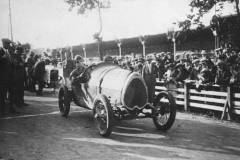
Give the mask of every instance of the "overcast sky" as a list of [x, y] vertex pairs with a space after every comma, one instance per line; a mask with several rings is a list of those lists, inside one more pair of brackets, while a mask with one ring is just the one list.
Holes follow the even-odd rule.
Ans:
[[[69, 45], [78, 45], [82, 43], [89, 43], [93, 42], [93, 34], [98, 31], [100, 26], [98, 17], [98, 13], [94, 11], [86, 15], [77, 15], [76, 11], [68, 12], [69, 6], [62, 0], [11, 0], [13, 35], [14, 41], [18, 41], [24, 43], [28, 42], [33, 45], [34, 48], [43, 47], [51, 47], [49, 48], [63, 47]], [[190, 7], [188, 6], [189, 0], [110, 0], [112, 8], [102, 11], [103, 23], [103, 30], [102, 35], [104, 40], [112, 40], [116, 38], [127, 38], [142, 35], [147, 35], [163, 33], [167, 31], [167, 28], [172, 26], [172, 23], [178, 20], [182, 20], [189, 11]], [[9, 8], [8, 6], [9, 0], [0, 0], [0, 17], [1, 21], [0, 34], [0, 38], [10, 38], [9, 12]], [[224, 14], [234, 13], [232, 5], [225, 8]], [[208, 25], [212, 15], [215, 12], [212, 12], [204, 18], [204, 22]]]

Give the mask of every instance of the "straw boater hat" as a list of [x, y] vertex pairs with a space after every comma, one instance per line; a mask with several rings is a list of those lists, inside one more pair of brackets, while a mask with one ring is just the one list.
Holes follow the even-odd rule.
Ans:
[[200, 60], [199, 59], [195, 59], [191, 62], [194, 64], [198, 62], [200, 62]]
[[206, 55], [208, 53], [204, 50], [202, 50], [201, 53], [201, 55]]
[[207, 68], [203, 68], [200, 72], [201, 74], [208, 73], [210, 70]]
[[164, 56], [165, 54], [165, 52], [161, 52], [160, 55], [160, 56]]
[[225, 66], [226, 64], [224, 61], [220, 60], [218, 60], [216, 64], [216, 66], [220, 66], [221, 65]]
[[180, 67], [184, 67], [184, 64], [178, 63], [174, 68], [176, 69]]
[[222, 51], [224, 49], [222, 48], [218, 48], [214, 50], [217, 52]]
[[138, 62], [144, 62], [145, 61], [143, 57], [140, 57], [138, 60]]
[[136, 62], [135, 61], [137, 62], [138, 59], [136, 58], [132, 59], [132, 62]]
[[119, 58], [118, 56], [117, 61], [123, 61], [123, 60], [120, 56]]
[[161, 56], [161, 53], [157, 53], [156, 56]]
[[153, 58], [154, 60], [153, 55], [147, 55], [146, 58], [146, 60], [153, 60]]
[[196, 54], [195, 52], [190, 52], [192, 53], [188, 53], [193, 56], [193, 55], [197, 55]]
[[201, 64], [207, 62], [207, 59], [206, 58], [202, 58], [200, 61]]

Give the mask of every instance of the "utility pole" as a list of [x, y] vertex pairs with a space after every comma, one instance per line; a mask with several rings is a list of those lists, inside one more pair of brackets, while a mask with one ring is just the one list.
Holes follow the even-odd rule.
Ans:
[[115, 41], [117, 44], [119, 48], [119, 56], [122, 57], [122, 51], [121, 47], [123, 40], [124, 39], [115, 39]]
[[9, 15], [10, 21], [11, 35], [11, 40], [13, 41], [12, 27], [11, 13], [11, 11], [10, 0], [9, 1]]
[[86, 48], [86, 44], [82, 44], [82, 46], [84, 53], [84, 58], [86, 62], [87, 59]]
[[139, 40], [142, 44], [143, 48], [143, 55], [145, 58], [146, 54], [145, 44], [148, 36], [147, 35], [141, 36], [143, 35], [139, 36]]
[[176, 60], [176, 40], [180, 33], [181, 32], [178, 32], [174, 31], [174, 28], [170, 28], [169, 30], [168, 28], [167, 34], [166, 32], [167, 38], [168, 40], [172, 40], [173, 44], [173, 48], [174, 46], [173, 51], [174, 60]]

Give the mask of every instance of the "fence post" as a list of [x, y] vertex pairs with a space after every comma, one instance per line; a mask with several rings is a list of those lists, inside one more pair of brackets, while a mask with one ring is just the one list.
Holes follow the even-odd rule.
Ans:
[[227, 93], [228, 107], [228, 120], [231, 120], [232, 118], [232, 114], [233, 108], [232, 110], [233, 104], [232, 106], [233, 97], [232, 86], [231, 85], [227, 87]]
[[190, 83], [189, 82], [185, 82], [184, 85], [184, 110], [187, 111], [188, 111], [189, 101], [189, 85]]
[[227, 120], [231, 120], [232, 118], [232, 106], [233, 108], [232, 101], [233, 94], [232, 91], [232, 86], [228, 86], [227, 89], [227, 94], [226, 101], [224, 106], [223, 111], [221, 118], [222, 120], [224, 117], [226, 113], [227, 115]]

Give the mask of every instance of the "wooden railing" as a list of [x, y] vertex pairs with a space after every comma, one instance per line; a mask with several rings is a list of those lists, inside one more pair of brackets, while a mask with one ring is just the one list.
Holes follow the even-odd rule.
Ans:
[[[203, 89], [199, 91], [196, 90], [196, 84], [194, 83], [186, 82], [177, 87], [173, 88], [173, 87], [166, 86], [163, 81], [158, 81], [156, 86], [155, 89], [155, 94], [157, 94], [162, 91], [166, 91], [172, 92], [173, 96], [175, 97], [176, 103], [177, 105], [181, 105], [184, 106], [184, 110], [188, 111], [189, 107], [200, 108], [218, 111], [222, 111], [222, 114], [221, 119], [223, 119], [226, 115], [228, 120], [231, 120], [234, 114], [236, 114], [240, 115], [240, 93], [237, 93], [233, 91], [237, 89], [231, 86], [226, 86], [212, 85], [210, 86], [202, 85]], [[205, 90], [206, 87], [208, 87], [208, 90]]]

